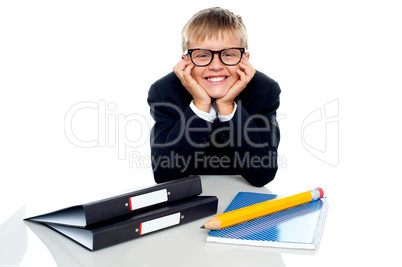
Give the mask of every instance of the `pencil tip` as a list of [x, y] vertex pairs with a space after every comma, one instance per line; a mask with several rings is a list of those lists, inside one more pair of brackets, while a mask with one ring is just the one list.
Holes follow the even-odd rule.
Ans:
[[205, 226], [203, 225], [199, 228], [201, 229], [205, 229]]

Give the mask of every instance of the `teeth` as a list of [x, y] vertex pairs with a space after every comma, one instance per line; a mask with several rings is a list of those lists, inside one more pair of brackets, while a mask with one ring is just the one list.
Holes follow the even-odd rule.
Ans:
[[215, 82], [223, 81], [225, 78], [226, 77], [215, 77], [213, 78], [207, 78], [208, 81]]

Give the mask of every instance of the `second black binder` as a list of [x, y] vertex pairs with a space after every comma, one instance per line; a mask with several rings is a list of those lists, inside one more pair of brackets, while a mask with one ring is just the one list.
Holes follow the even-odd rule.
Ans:
[[85, 229], [64, 226], [51, 224], [45, 224], [49, 227], [66, 236], [90, 250], [98, 250], [104, 248], [137, 238], [160, 230], [189, 222], [215, 214], [217, 210], [218, 199], [214, 196], [198, 196], [179, 201], [149, 211], [127, 216], [94, 225]]

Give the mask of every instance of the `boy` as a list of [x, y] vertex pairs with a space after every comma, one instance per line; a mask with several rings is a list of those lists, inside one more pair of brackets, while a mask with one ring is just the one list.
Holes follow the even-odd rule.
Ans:
[[196, 13], [185, 26], [182, 32], [182, 46], [184, 55], [174, 68], [174, 71], [154, 83], [149, 90], [148, 100], [155, 123], [151, 133], [151, 148], [152, 164], [155, 181], [159, 183], [195, 174], [223, 174], [230, 175], [239, 174], [254, 186], [263, 186], [274, 179], [277, 169], [277, 147], [279, 143], [279, 130], [276, 118], [276, 111], [279, 106], [280, 87], [276, 82], [264, 74], [255, 70], [249, 62], [249, 57], [246, 30], [241, 17], [221, 8], [209, 8]]

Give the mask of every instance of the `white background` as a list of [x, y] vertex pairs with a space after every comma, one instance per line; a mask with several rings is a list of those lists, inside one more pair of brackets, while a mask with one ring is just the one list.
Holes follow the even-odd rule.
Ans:
[[[0, 208], [0, 225], [23, 206], [28, 216], [91, 200], [153, 183], [149, 159], [149, 133], [152, 123], [146, 101], [148, 89], [153, 82], [171, 71], [181, 56], [181, 29], [194, 13], [206, 7], [221, 6], [241, 15], [248, 29], [250, 60], [254, 67], [276, 80], [282, 88], [281, 101], [278, 115], [281, 131], [280, 157], [283, 161], [275, 180], [267, 186], [273, 193], [286, 194], [321, 186], [330, 200], [330, 208], [319, 254], [314, 256], [282, 254], [286, 266], [351, 266], [367, 264], [397, 265], [401, 238], [400, 219], [396, 215], [400, 209], [399, 193], [401, 136], [400, 123], [401, 107], [399, 97], [402, 86], [401, 17], [398, 1], [263, 1], [243, 1], [25, 1], [1, 1], [0, 6]], [[302, 123], [329, 103], [334, 117], [322, 119], [308, 127]], [[66, 127], [87, 145], [90, 141], [99, 142], [92, 148], [80, 147], [65, 134]], [[33, 249], [41, 247], [40, 241], [30, 238], [28, 242], [38, 242], [37, 246], [31, 245], [21, 265], [35, 260]], [[71, 117], [71, 109], [86, 105]], [[311, 152], [306, 144], [321, 151]], [[35, 258], [39, 265], [45, 258]]]

